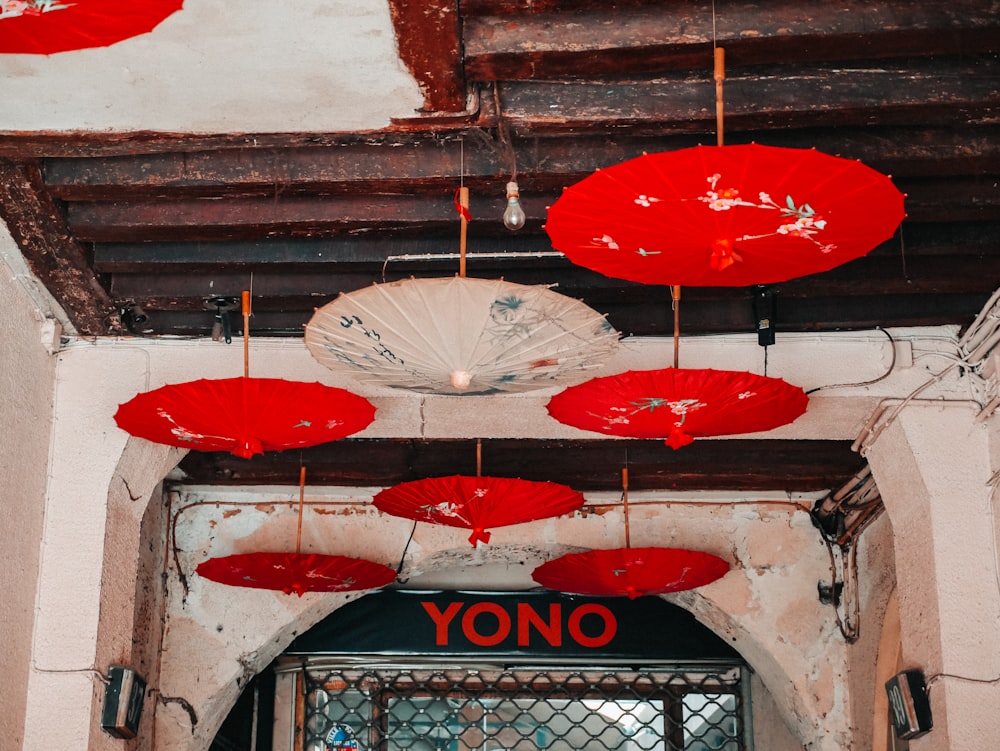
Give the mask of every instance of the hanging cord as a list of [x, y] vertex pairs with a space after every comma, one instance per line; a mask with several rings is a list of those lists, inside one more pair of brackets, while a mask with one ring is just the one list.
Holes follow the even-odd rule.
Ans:
[[402, 570], [408, 549], [413, 539], [418, 522], [415, 520], [414, 522], [407, 540], [405, 544], [396, 569], [397, 578], [399, 576]]
[[296, 542], [296, 547], [295, 551], [298, 556], [301, 550], [302, 527], [303, 519], [304, 497], [304, 492], [306, 473], [306, 468], [304, 465], [300, 467], [299, 498]]
[[626, 548], [630, 548], [630, 524], [628, 494], [628, 466], [622, 468], [622, 494], [623, 508], [625, 527], [625, 544]]
[[913, 283], [909, 276], [907, 264], [907, 260], [902, 225], [902, 223], [898, 229], [899, 237], [900, 257], [902, 274], [904, 279], [907, 283]]
[[509, 162], [510, 178], [510, 182], [516, 182], [517, 176], [516, 151], [515, 152], [509, 131], [508, 124], [503, 114], [499, 89], [499, 82], [494, 80], [493, 87], [493, 94], [497, 120], [497, 131], [501, 148]]

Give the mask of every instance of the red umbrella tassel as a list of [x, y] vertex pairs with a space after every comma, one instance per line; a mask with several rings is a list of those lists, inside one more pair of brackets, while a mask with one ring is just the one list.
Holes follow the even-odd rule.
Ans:
[[476, 546], [478, 542], [489, 543], [491, 537], [491, 533], [487, 531], [482, 527], [473, 527], [473, 531], [468, 540], [474, 546]]

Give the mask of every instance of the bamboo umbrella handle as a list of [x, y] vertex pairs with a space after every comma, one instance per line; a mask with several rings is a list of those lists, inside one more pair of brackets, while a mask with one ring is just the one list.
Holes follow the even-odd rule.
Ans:
[[243, 330], [244, 358], [244, 376], [249, 378], [249, 327], [250, 305], [250, 291], [243, 291], [241, 300], [242, 304]]
[[717, 132], [717, 145], [721, 147], [724, 143], [723, 114], [723, 82], [725, 78], [724, 48], [717, 46], [714, 50], [714, 78], [716, 86], [716, 110]]
[[460, 242], [460, 266], [459, 273], [463, 279], [466, 275], [466, 259], [467, 237], [469, 197], [469, 189], [465, 186], [461, 186], [459, 190], [459, 198], [461, 223]]

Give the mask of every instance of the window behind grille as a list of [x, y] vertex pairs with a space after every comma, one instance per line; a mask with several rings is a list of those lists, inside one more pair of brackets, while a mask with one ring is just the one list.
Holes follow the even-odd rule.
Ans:
[[748, 705], [746, 669], [738, 665], [697, 667], [660, 666], [636, 669], [540, 667], [443, 667], [423, 665], [382, 667], [332, 664], [328, 660], [313, 662], [291, 661], [278, 671], [295, 673], [295, 751], [413, 751], [491, 749], [585, 751], [741, 751], [752, 748], [744, 718]]

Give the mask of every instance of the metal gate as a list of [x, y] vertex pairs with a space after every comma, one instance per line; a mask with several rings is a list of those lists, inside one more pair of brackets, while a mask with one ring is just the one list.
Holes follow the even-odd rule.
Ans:
[[661, 666], [635, 669], [539, 667], [358, 666], [308, 661], [278, 669], [298, 672], [294, 747], [299, 751], [432, 751], [439, 748], [451, 751], [507, 749], [521, 751], [540, 749], [555, 751], [751, 751], [747, 668], [738, 665], [699, 667]]

